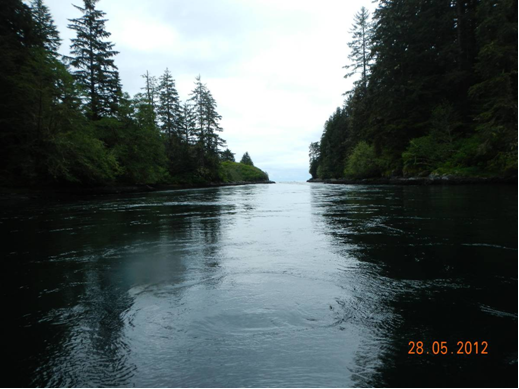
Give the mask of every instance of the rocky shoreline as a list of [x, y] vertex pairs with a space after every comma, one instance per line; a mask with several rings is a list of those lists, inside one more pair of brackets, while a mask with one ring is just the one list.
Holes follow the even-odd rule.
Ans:
[[276, 182], [270, 181], [260, 181], [256, 182], [246, 181], [239, 181], [237, 182], [212, 182], [200, 184], [168, 184], [146, 185], [119, 186], [92, 188], [59, 189], [59, 193], [76, 194], [97, 194], [101, 195], [106, 194], [115, 194], [134, 193], [151, 192], [173, 190], [208, 188], [218, 187], [235, 186], [258, 184], [273, 184]]
[[340, 184], [347, 185], [462, 185], [485, 184], [502, 184], [517, 185], [518, 181], [518, 176], [504, 177], [469, 177], [447, 176], [428, 176], [426, 177], [401, 177], [379, 178], [353, 179], [310, 179], [306, 182], [313, 183]]
[[127, 194], [153, 192], [173, 190], [194, 189], [232, 186], [268, 184], [275, 184], [275, 181], [263, 181], [251, 182], [245, 181], [222, 183], [216, 182], [212, 182], [201, 184], [178, 184], [156, 185], [131, 185], [92, 187], [54, 187], [36, 188], [32, 187], [18, 188], [0, 188], [0, 201], [48, 198], [67, 196], [96, 196], [120, 194]]

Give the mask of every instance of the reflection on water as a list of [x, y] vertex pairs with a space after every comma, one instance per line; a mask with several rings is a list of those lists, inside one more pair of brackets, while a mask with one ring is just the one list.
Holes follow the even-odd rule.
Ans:
[[[330, 228], [325, 231], [332, 237], [337, 250], [354, 254], [365, 266], [361, 283], [371, 303], [362, 306], [376, 306], [377, 318], [365, 323], [380, 350], [379, 365], [370, 377], [362, 376], [355, 382], [359, 386], [517, 386], [517, 188], [459, 187], [341, 187], [323, 191], [319, 188], [313, 189], [314, 201]], [[446, 341], [454, 355], [438, 356], [408, 355], [409, 341], [422, 341], [429, 346], [435, 341]], [[457, 355], [457, 341], [487, 341], [492, 349], [487, 356]], [[360, 359], [372, 354], [372, 349], [359, 353]]]
[[[517, 187], [374, 187], [297, 184], [277, 184], [166, 192], [83, 200], [27, 201], [0, 207], [2, 271], [0, 289], [8, 312], [4, 320], [5, 386], [483, 386], [517, 386]], [[488, 341], [490, 355], [407, 355], [409, 341], [446, 341], [455, 353], [457, 341]]]

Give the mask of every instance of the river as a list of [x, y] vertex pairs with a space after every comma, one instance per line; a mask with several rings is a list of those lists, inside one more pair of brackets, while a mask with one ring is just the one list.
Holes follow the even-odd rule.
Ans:
[[[517, 186], [361, 186], [291, 183], [282, 183], [98, 197], [5, 202], [0, 205], [1, 259], [2, 331], [2, 386], [78, 386], [207, 387], [482, 386], [517, 386], [518, 303]], [[423, 342], [423, 353], [409, 354], [411, 342]], [[433, 342], [446, 342], [447, 353], [433, 353]], [[459, 342], [471, 342], [471, 353], [458, 354]], [[482, 353], [482, 342], [487, 342], [486, 354]]]

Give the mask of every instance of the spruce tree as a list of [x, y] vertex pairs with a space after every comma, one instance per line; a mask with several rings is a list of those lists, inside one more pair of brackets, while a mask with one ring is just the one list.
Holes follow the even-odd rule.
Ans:
[[105, 13], [95, 8], [98, 0], [84, 0], [84, 7], [73, 6], [84, 14], [80, 18], [68, 19], [72, 23], [67, 26], [76, 32], [76, 38], [72, 39], [70, 63], [75, 70], [73, 74], [81, 85], [85, 88], [86, 93], [87, 113], [90, 119], [95, 120], [108, 116], [113, 116], [116, 112], [121, 92], [121, 86], [118, 71], [113, 59], [119, 52], [113, 50], [114, 44], [106, 40], [111, 35], [105, 28]]
[[210, 91], [207, 89], [203, 99], [206, 117], [206, 130], [207, 142], [206, 146], [208, 152], [216, 154], [218, 153], [219, 148], [226, 146], [226, 141], [219, 136], [219, 133], [223, 132], [223, 130], [219, 123], [222, 118], [216, 110], [217, 104]]
[[156, 83], [156, 77], [150, 76], [148, 72], [141, 76], [145, 79], [145, 83], [144, 87], [140, 88], [144, 92], [135, 94], [133, 99], [133, 103], [137, 108], [139, 113], [144, 113], [145, 111], [146, 120], [154, 126], [158, 126], [156, 124], [157, 115], [156, 114], [156, 105], [158, 90]]
[[195, 133], [196, 123], [196, 118], [193, 106], [186, 101], [180, 107], [180, 113], [178, 130], [181, 137], [183, 141], [187, 144], [191, 144]]
[[156, 77], [150, 75], [148, 71], [145, 72], [147, 73], [141, 76], [145, 79], [145, 86], [140, 89], [144, 90], [145, 98], [147, 104], [151, 106], [154, 111], [157, 105], [158, 93], [158, 88], [157, 81]]
[[34, 132], [33, 119], [29, 117], [29, 113], [35, 110], [37, 97], [34, 91], [32, 76], [35, 70], [30, 65], [33, 61], [33, 49], [38, 48], [41, 40], [36, 36], [30, 8], [19, 0], [5, 0], [0, 7], [0, 47], [2, 55], [0, 63], [0, 176], [10, 176], [15, 177], [22, 176], [24, 172], [24, 165], [31, 162], [27, 149], [28, 143], [34, 139]]
[[204, 148], [205, 142], [205, 119], [206, 115], [205, 114], [203, 100], [204, 102], [204, 95], [206, 92], [206, 87], [202, 84], [200, 74], [196, 79], [195, 83], [195, 87], [190, 94], [189, 103], [192, 104], [195, 117], [195, 124], [194, 133], [196, 141], [199, 144]]
[[33, 20], [35, 24], [35, 30], [38, 37], [40, 38], [44, 48], [55, 57], [59, 56], [58, 52], [61, 42], [58, 31], [48, 8], [43, 2], [43, 0], [32, 0], [30, 6]]
[[32, 54], [32, 88], [36, 94], [36, 109], [31, 110], [30, 115], [34, 118], [33, 121], [36, 125], [36, 136], [39, 142], [43, 142], [42, 134], [45, 127], [48, 127], [48, 122], [57, 103], [58, 103], [61, 92], [60, 88], [65, 83], [59, 78], [65, 74], [62, 69], [63, 65], [58, 59], [59, 56], [58, 51], [61, 41], [59, 34], [49, 10], [44, 4], [42, 0], [33, 0], [30, 5], [32, 19], [34, 24], [34, 32], [39, 42], [38, 48], [33, 49]]
[[351, 71], [345, 75], [345, 78], [351, 77], [359, 70], [361, 70], [361, 78], [360, 83], [365, 87], [367, 83], [367, 78], [369, 74], [369, 70], [372, 60], [371, 49], [372, 29], [372, 25], [369, 19], [370, 15], [366, 8], [362, 7], [360, 11], [354, 16], [354, 23], [350, 32], [352, 35], [352, 40], [348, 44], [348, 46], [351, 50], [349, 57], [351, 64], [344, 66], [344, 68]]
[[225, 151], [221, 152], [221, 154], [220, 158], [222, 162], [228, 161], [231, 162], [235, 162], [234, 152], [233, 154], [231, 151], [231, 150], [227, 148]]
[[312, 178], [317, 178], [317, 169], [319, 165], [320, 153], [320, 143], [318, 142], [312, 142], [309, 147], [309, 153], [310, 167], [309, 171], [312, 176]]
[[219, 123], [221, 117], [216, 110], [217, 106], [216, 102], [208, 88], [201, 81], [201, 77], [197, 76], [195, 83], [195, 89], [191, 92], [189, 101], [193, 104], [196, 119], [195, 134], [198, 142], [206, 153], [217, 154], [219, 147], [224, 147], [226, 143], [218, 134], [223, 131]]
[[517, 170], [518, 134], [517, 112], [518, 108], [517, 98], [518, 94], [517, 74], [518, 62], [517, 35], [518, 31], [517, 22], [518, 5], [516, 0], [501, 0], [496, 7], [493, 2], [482, 2], [479, 6], [477, 14], [480, 24], [477, 29], [477, 40], [480, 46], [475, 67], [476, 74], [479, 78], [479, 82], [474, 84], [469, 91], [472, 102], [477, 109], [474, 119], [477, 131], [483, 141], [477, 153], [485, 154], [487, 158], [493, 157], [491, 165], [504, 171], [511, 170]]
[[159, 94], [159, 103], [157, 111], [159, 121], [162, 132], [166, 134], [170, 140], [174, 135], [178, 135], [178, 128], [180, 113], [180, 103], [178, 93], [175, 86], [175, 82], [169, 70], [167, 68], [163, 74], [159, 79], [158, 96]]
[[241, 163], [247, 165], [254, 166], [253, 162], [252, 161], [251, 157], [250, 157], [248, 152], [245, 152], [245, 153], [242, 158], [240, 162]]

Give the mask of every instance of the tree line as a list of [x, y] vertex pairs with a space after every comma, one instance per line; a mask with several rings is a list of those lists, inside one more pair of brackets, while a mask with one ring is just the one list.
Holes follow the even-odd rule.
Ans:
[[353, 89], [345, 93], [346, 98], [342, 107], [338, 107], [325, 123], [320, 141], [311, 143], [309, 152], [310, 160], [310, 172], [313, 178], [370, 177], [400, 175], [448, 174], [473, 176], [486, 175], [517, 174], [517, 0], [380, 0], [372, 18], [364, 7], [354, 17], [346, 77], [357, 76]]
[[221, 136], [221, 117], [217, 111], [217, 104], [209, 89], [198, 75], [188, 99], [182, 102], [179, 97], [173, 76], [167, 68], [159, 77], [144, 73], [141, 92], [132, 97], [123, 92], [118, 70], [114, 60], [118, 53], [115, 49], [105, 25], [105, 13], [96, 7], [98, 0], [84, 0], [82, 6], [73, 6], [81, 13], [78, 18], [69, 19], [68, 27], [76, 33], [71, 41], [70, 56], [63, 56], [58, 53], [61, 40], [48, 7], [40, 0], [32, 0], [28, 5], [19, 0], [3, 0], [0, 6], [0, 46], [3, 57], [0, 66], [0, 185], [78, 184], [93, 185], [112, 183], [163, 183], [221, 181], [220, 162], [234, 160], [234, 155], [226, 146], [226, 142]]

